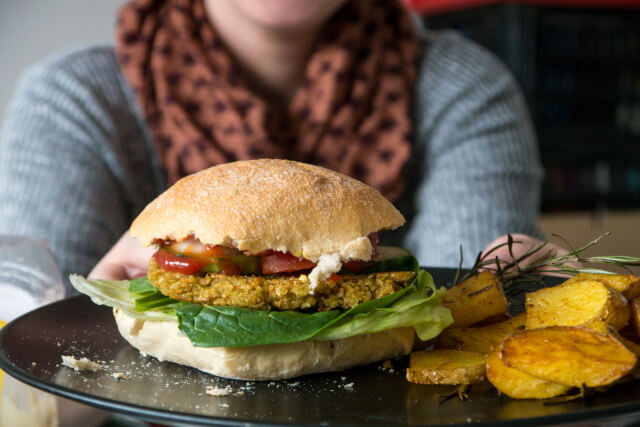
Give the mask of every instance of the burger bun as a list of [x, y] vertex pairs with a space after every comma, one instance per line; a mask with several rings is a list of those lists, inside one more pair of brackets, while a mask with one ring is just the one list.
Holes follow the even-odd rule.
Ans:
[[408, 354], [412, 350], [415, 333], [413, 328], [400, 328], [367, 335], [360, 335], [338, 340], [325, 341], [309, 340], [293, 343], [267, 345], [248, 347], [196, 347], [179, 331], [177, 322], [139, 319], [129, 315], [119, 308], [114, 308], [113, 312], [120, 334], [134, 347], [144, 354], [152, 356], [161, 361], [168, 361], [192, 367], [217, 376], [233, 379], [252, 380], [277, 380], [291, 378], [313, 373], [336, 371]]
[[182, 178], [148, 205], [131, 225], [130, 234], [147, 246], [159, 240], [180, 241], [194, 236], [204, 244], [231, 246], [243, 251], [258, 253], [268, 250], [287, 252], [316, 262], [322, 254], [338, 254], [342, 260], [354, 259], [369, 260], [373, 249], [367, 235], [386, 229], [395, 229], [405, 222], [400, 212], [374, 188], [347, 176], [321, 167], [287, 160], [262, 159], [221, 164]]

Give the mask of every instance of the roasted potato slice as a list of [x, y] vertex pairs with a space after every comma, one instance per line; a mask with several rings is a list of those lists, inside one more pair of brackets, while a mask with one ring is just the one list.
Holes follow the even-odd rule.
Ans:
[[424, 351], [414, 352], [410, 354], [410, 364], [407, 370], [407, 380], [414, 383], [427, 384], [445, 384], [452, 385], [477, 383], [483, 380], [485, 376], [486, 364], [486, 356], [480, 353], [454, 350], [426, 350]]
[[552, 326], [580, 326], [595, 322], [602, 321], [612, 326], [617, 330], [628, 324], [630, 313], [627, 300], [622, 294], [599, 281], [591, 280], [585, 280], [571, 282], [548, 288], [544, 288], [526, 295], [526, 329], [533, 329]]
[[579, 273], [563, 283], [564, 284], [587, 280], [596, 280], [601, 282], [623, 294], [627, 299], [631, 300], [640, 296], [640, 277], [633, 275], [603, 274], [586, 273]]
[[634, 298], [629, 305], [631, 314], [630, 321], [631, 324], [635, 330], [637, 337], [640, 337], [640, 298]]
[[558, 326], [518, 332], [508, 337], [503, 341], [500, 351], [500, 358], [507, 366], [541, 379], [575, 387], [587, 386], [596, 387], [610, 384], [629, 373], [636, 366], [637, 356], [611, 334], [605, 334], [582, 327], [569, 327]]
[[[640, 345], [623, 337], [619, 337], [620, 341], [630, 350], [638, 357], [640, 357]], [[636, 366], [632, 369], [630, 373], [634, 379], [640, 379], [640, 363], [636, 363]]]
[[617, 330], [606, 322], [601, 320], [599, 321], [594, 321], [587, 324], [580, 326], [597, 332], [605, 334], [614, 334], [617, 338]]
[[498, 350], [490, 352], [487, 359], [486, 377], [496, 388], [499, 391], [514, 399], [545, 399], [559, 396], [568, 392], [572, 387], [540, 379], [507, 366], [501, 361]]
[[478, 322], [475, 323], [471, 326], [476, 327], [486, 326], [506, 321], [511, 319], [513, 317], [506, 312], [505, 313], [501, 313], [490, 317]]
[[502, 285], [498, 280], [491, 272], [485, 271], [473, 276], [449, 289], [442, 302], [441, 305], [450, 309], [455, 322], [449, 327], [466, 327], [483, 320], [507, 312], [508, 304]]
[[[583, 326], [594, 331], [612, 335], [621, 342], [638, 357], [639, 362], [640, 360], [640, 344], [635, 343], [632, 339], [624, 335], [624, 332], [631, 331], [635, 333], [629, 325], [618, 332], [610, 326], [602, 322], [595, 322], [585, 326]], [[637, 362], [636, 365], [630, 373], [640, 379], [640, 377], [635, 374], [640, 372], [640, 363]]]
[[452, 349], [477, 352], [487, 354], [496, 346], [502, 342], [504, 338], [513, 333], [525, 329], [526, 318], [526, 314], [522, 314], [501, 322], [481, 327], [455, 328], [448, 328], [441, 334], [437, 346], [442, 349]]
[[638, 344], [634, 342], [623, 337], [619, 337], [619, 340], [630, 350], [637, 356], [640, 356], [640, 344]]

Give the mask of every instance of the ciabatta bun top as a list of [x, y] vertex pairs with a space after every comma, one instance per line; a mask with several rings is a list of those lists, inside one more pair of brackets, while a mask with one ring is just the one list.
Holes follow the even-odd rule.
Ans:
[[404, 223], [404, 217], [378, 191], [359, 181], [339, 173], [321, 167], [285, 160], [263, 159], [222, 164], [183, 178], [149, 204], [131, 225], [130, 233], [147, 246], [157, 239], [181, 240], [193, 236], [205, 244], [233, 246], [241, 250], [257, 253], [270, 249], [294, 254], [315, 261], [323, 254], [339, 254], [341, 259], [369, 259], [372, 247], [367, 235], [385, 229], [395, 229]]

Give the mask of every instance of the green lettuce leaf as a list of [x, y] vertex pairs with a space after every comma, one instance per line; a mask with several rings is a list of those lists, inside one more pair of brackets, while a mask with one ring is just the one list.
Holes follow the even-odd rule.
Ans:
[[218, 346], [241, 347], [267, 344], [295, 342], [310, 339], [328, 340], [345, 338], [356, 335], [373, 333], [400, 327], [414, 327], [421, 340], [433, 338], [453, 321], [449, 310], [439, 306], [445, 292], [444, 288], [436, 289], [430, 274], [419, 269], [417, 260], [412, 256], [383, 261], [385, 270], [380, 269], [375, 271], [410, 270], [416, 271], [416, 278], [411, 285], [390, 295], [363, 303], [349, 310], [343, 311], [336, 310], [321, 312], [273, 311], [224, 306], [206, 306], [175, 301], [163, 295], [145, 278], [115, 282], [85, 279], [80, 276], [71, 276], [71, 282], [77, 290], [90, 296], [95, 303], [120, 307], [131, 316], [153, 320], [176, 320], [180, 329], [195, 346], [210, 347]]
[[161, 309], [168, 310], [184, 303], [180, 303], [160, 293], [150, 282], [146, 277], [142, 277], [129, 281], [129, 292], [137, 295], [135, 302], [135, 310], [138, 312], [142, 312], [150, 310], [157, 310]]
[[[417, 292], [415, 287], [409, 286], [390, 295], [363, 303], [349, 310], [343, 312], [336, 310], [320, 312], [310, 312], [255, 310], [239, 307], [217, 306], [204, 306], [197, 304], [191, 304], [174, 308], [179, 319], [179, 328], [195, 345], [204, 347], [219, 346], [240, 347], [276, 343], [284, 343], [300, 341], [313, 338], [322, 331], [339, 324], [349, 323], [349, 320], [358, 315], [364, 315], [376, 309], [387, 307], [402, 300], [405, 294]], [[368, 333], [365, 328], [360, 328], [361, 333]], [[420, 300], [426, 299], [424, 294]]]
[[179, 328], [191, 341], [195, 346], [208, 347], [217, 346], [242, 347], [278, 343], [288, 343], [306, 340], [311, 338], [321, 329], [331, 321], [340, 315], [339, 311], [329, 311], [309, 313], [304, 313], [293, 311], [278, 311], [256, 310], [238, 307], [226, 306], [202, 306], [195, 303], [175, 308], [179, 319]]
[[153, 286], [146, 276], [138, 278], [129, 281], [129, 291], [136, 294], [151, 294], [157, 292], [157, 288]]
[[[150, 320], [166, 320], [177, 321], [177, 317], [172, 308], [183, 304], [177, 301], [169, 299], [170, 302], [154, 309], [143, 311], [137, 309], [137, 300], [141, 295], [130, 292], [130, 284], [135, 281], [112, 281], [92, 279], [87, 279], [79, 275], [70, 275], [70, 282], [77, 291], [90, 297], [95, 304], [121, 308], [126, 313], [130, 316]], [[159, 293], [154, 289], [153, 293]], [[143, 279], [148, 282], [146, 278]]]
[[314, 339], [327, 340], [340, 339], [356, 335], [373, 333], [401, 327], [414, 327], [419, 338], [424, 341], [432, 338], [441, 333], [443, 329], [454, 322], [449, 309], [439, 306], [447, 290], [443, 288], [436, 289], [430, 274], [422, 270], [419, 270], [415, 288], [410, 286], [404, 296], [391, 305], [383, 307], [377, 307], [365, 312], [356, 313], [330, 325], [316, 335]]

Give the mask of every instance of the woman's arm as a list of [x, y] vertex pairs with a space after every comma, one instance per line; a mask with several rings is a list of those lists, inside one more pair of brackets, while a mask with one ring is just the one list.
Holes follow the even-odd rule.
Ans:
[[471, 265], [480, 251], [501, 235], [518, 232], [538, 237], [543, 237], [536, 224], [540, 182], [542, 174], [535, 137], [524, 99], [512, 76], [501, 63], [485, 50], [453, 33], [445, 33], [436, 36], [431, 42], [421, 68], [416, 101], [416, 147], [413, 168], [419, 178], [415, 194], [416, 213], [407, 236], [407, 247], [413, 250], [424, 265], [455, 266], [459, 263], [459, 246], [463, 246], [465, 266]]
[[154, 194], [154, 182], [149, 159], [144, 147], [143, 136], [123, 88], [119, 83], [119, 72], [110, 49], [96, 49], [73, 53], [30, 69], [20, 81], [7, 111], [0, 137], [0, 233], [32, 236], [45, 240], [51, 248], [65, 278], [72, 272], [87, 274], [100, 258], [128, 227], [130, 220]]

